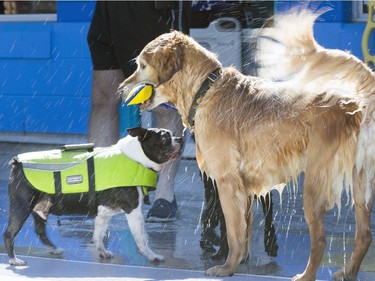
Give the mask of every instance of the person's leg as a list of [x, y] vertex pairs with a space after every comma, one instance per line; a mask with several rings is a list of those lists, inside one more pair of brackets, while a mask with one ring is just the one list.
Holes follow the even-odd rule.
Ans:
[[[158, 184], [158, 188], [156, 188], [155, 199], [163, 198], [170, 202], [174, 201], [174, 190], [173, 186], [179, 163], [181, 159], [176, 159], [166, 164], [160, 174]], [[170, 109], [164, 106], [160, 106], [155, 109], [156, 123], [158, 128], [163, 128], [171, 130], [176, 136], [182, 136], [183, 128], [181, 118], [176, 110]]]
[[108, 146], [116, 143], [119, 138], [119, 127], [120, 119], [118, 109], [118, 107], [121, 101], [121, 97], [117, 93], [118, 84], [124, 80], [124, 76], [122, 70], [118, 69], [113, 70], [93, 70], [93, 76], [91, 98], [91, 109], [88, 130], [88, 141], [93, 143], [97, 146]]
[[[180, 160], [179, 158], [166, 164], [160, 173], [157, 187], [155, 193], [154, 203], [147, 215], [147, 221], [158, 220], [162, 220], [167, 221], [174, 220], [176, 215], [177, 207], [174, 191], [174, 182]], [[159, 106], [154, 111], [156, 119], [156, 126], [160, 128], [165, 128], [171, 130], [177, 136], [182, 136], [183, 128], [180, 116], [177, 111], [163, 106]]]

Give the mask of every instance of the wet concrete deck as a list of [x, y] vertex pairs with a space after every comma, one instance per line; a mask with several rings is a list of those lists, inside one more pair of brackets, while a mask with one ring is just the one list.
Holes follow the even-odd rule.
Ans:
[[[103, 260], [99, 258], [91, 242], [94, 218], [49, 216], [48, 232], [52, 240], [65, 251], [61, 257], [48, 254], [34, 232], [32, 219], [28, 220], [16, 239], [16, 254], [26, 256], [29, 266], [24, 268], [15, 268], [7, 265], [8, 260], [5, 254], [0, 254], [0, 280], [24, 280], [29, 278], [35, 280], [72, 280], [84, 277], [93, 280], [102, 280], [106, 278], [126, 280], [219, 280], [223, 278], [204, 277], [204, 270], [221, 262], [211, 260], [202, 254], [199, 244], [201, 229], [199, 220], [203, 202], [203, 188], [195, 160], [182, 160], [179, 169], [175, 185], [179, 214], [178, 221], [167, 223], [146, 223], [150, 247], [157, 253], [165, 256], [166, 261], [158, 264], [151, 264], [138, 252], [123, 216], [119, 215], [113, 218], [106, 241], [106, 247], [116, 255], [113, 260]], [[251, 255], [248, 262], [239, 266], [234, 277], [224, 278], [226, 280], [288, 280], [296, 274], [302, 272], [308, 259], [309, 249], [309, 239], [307, 227], [303, 218], [301, 202], [302, 198], [300, 189], [295, 193], [290, 189], [283, 192], [281, 199], [277, 192], [274, 193], [274, 218], [279, 248], [277, 257], [271, 258], [264, 252], [263, 239], [263, 228], [264, 224], [261, 206], [255, 205], [255, 211]], [[333, 273], [344, 264], [351, 252], [355, 227], [353, 210], [344, 204], [339, 218], [336, 207], [326, 215], [325, 224], [328, 243], [322, 264], [317, 277], [321, 280], [330, 280]], [[20, 143], [0, 142], [0, 230], [5, 231], [8, 217], [8, 201], [6, 193], [9, 171], [8, 161], [15, 155], [23, 152], [50, 149], [59, 147], [52, 144], [45, 145]], [[359, 280], [375, 280], [375, 243], [373, 242], [361, 268]], [[373, 210], [372, 223], [372, 233], [375, 234], [375, 218]], [[0, 241], [0, 252], [5, 253], [3, 242]], [[149, 207], [145, 205], [144, 212], [146, 213]]]

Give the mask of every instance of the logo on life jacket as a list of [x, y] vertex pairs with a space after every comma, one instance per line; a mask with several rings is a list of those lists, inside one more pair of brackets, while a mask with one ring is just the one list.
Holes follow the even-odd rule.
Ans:
[[74, 184], [78, 184], [83, 182], [83, 176], [81, 175], [75, 175], [71, 176], [67, 176], [66, 179], [66, 183], [69, 185]]

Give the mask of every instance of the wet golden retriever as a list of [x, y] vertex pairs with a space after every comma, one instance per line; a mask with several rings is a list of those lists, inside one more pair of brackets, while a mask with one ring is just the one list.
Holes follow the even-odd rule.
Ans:
[[[291, 180], [295, 180], [301, 172], [305, 172], [303, 195], [305, 217], [310, 231], [311, 241], [310, 257], [306, 269], [301, 275], [297, 275], [293, 280], [314, 280], [323, 255], [326, 242], [323, 227], [323, 216], [326, 211], [339, 203], [342, 191], [353, 185], [352, 172], [356, 164], [357, 141], [362, 119], [362, 98], [353, 88], [342, 91], [341, 85], [326, 83], [314, 90], [312, 81], [308, 86], [300, 85], [300, 81], [291, 79], [285, 82], [273, 82], [255, 77], [245, 76], [233, 68], [222, 67], [216, 56], [185, 35], [176, 31], [159, 36], [148, 44], [137, 58], [138, 69], [120, 85], [119, 92], [125, 97], [134, 86], [144, 83], [148, 83], [154, 86], [155, 91], [152, 97], [140, 106], [142, 110], [149, 110], [164, 102], [172, 102], [176, 107], [183, 120], [184, 125], [194, 131], [198, 165], [209, 177], [216, 181], [219, 195], [226, 223], [229, 248], [229, 254], [224, 264], [210, 268], [206, 271], [206, 275], [223, 276], [232, 275], [241, 261], [247, 254], [251, 237], [252, 223], [252, 207], [254, 195], [263, 195], [275, 188], [281, 190]], [[321, 60], [311, 74], [311, 79], [317, 79], [319, 71], [325, 71], [325, 63], [330, 61]], [[363, 179], [357, 176], [353, 180], [358, 183]], [[311, 23], [305, 31], [311, 33]], [[307, 80], [310, 74], [302, 71]], [[354, 264], [359, 264], [354, 256]], [[361, 212], [368, 212], [365, 207]]]

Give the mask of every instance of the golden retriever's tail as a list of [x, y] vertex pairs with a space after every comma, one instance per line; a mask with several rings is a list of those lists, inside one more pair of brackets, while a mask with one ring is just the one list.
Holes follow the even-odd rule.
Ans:
[[329, 50], [322, 47], [314, 40], [313, 27], [315, 21], [325, 10], [314, 12], [305, 9], [300, 11], [292, 10], [288, 14], [276, 15], [274, 18], [274, 27], [270, 28], [264, 28], [260, 31], [257, 42], [257, 48], [255, 52], [255, 59], [259, 67], [258, 72], [260, 77], [266, 78], [275, 81], [291, 81], [298, 91], [309, 92], [313, 91], [323, 93], [329, 91], [339, 92], [350, 99], [354, 94], [366, 97], [375, 93], [375, 78], [373, 73], [364, 63], [354, 56], [346, 52], [339, 50]]

